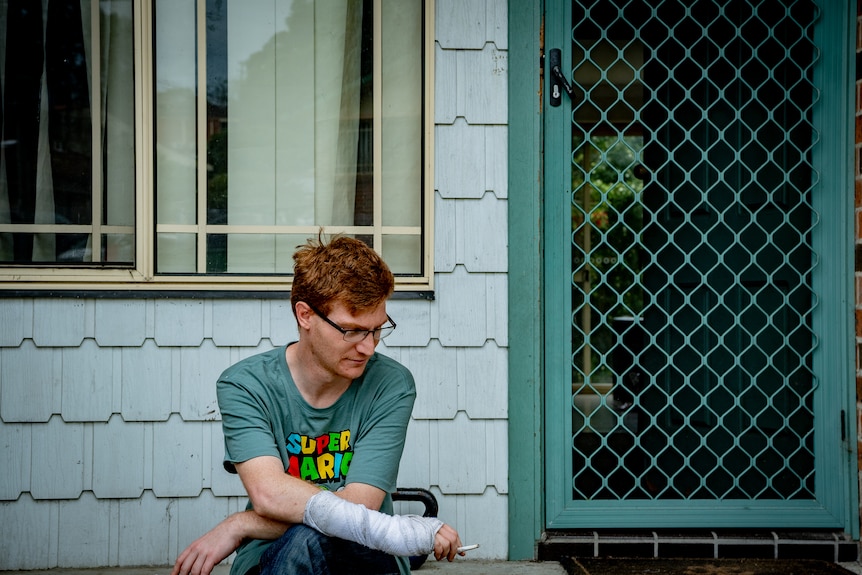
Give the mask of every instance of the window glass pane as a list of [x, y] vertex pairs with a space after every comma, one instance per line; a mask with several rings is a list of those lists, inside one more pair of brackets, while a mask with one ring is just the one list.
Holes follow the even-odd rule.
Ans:
[[0, 158], [0, 262], [27, 265], [94, 263], [132, 264], [133, 251], [109, 249], [103, 232], [107, 231], [133, 237], [135, 208], [134, 98], [132, 0], [116, 0], [61, 2], [27, 2], [20, 0], [0, 0], [0, 34], [2, 47], [0, 73], [3, 149]]
[[390, 267], [393, 273], [407, 275], [419, 275], [423, 273], [421, 257], [422, 252], [421, 245], [421, 236], [415, 235], [411, 236], [405, 235], [388, 235], [383, 237], [383, 244], [382, 255], [387, 263]]
[[[134, 52], [133, 7], [131, 0], [102, 0], [99, 4], [102, 63], [101, 68], [102, 100], [100, 108], [101, 116], [101, 147], [103, 151], [103, 195], [105, 199], [101, 214], [102, 224], [110, 226], [125, 226], [132, 228], [135, 224], [135, 194], [134, 69], [132, 56]], [[112, 256], [112, 249], [108, 249], [106, 261], [131, 261], [135, 251], [115, 252], [116, 258]], [[127, 229], [126, 239], [134, 242], [133, 229]]]
[[[227, 167], [229, 175], [227, 191], [228, 223], [235, 225], [272, 225], [276, 210], [275, 191], [275, 157], [276, 131], [274, 123], [276, 117], [276, 61], [277, 29], [282, 28], [282, 38], [291, 34], [283, 31], [288, 23], [283, 12], [275, 18], [279, 3], [267, 1], [251, 3], [228, 3], [219, 20], [214, 22], [214, 11], [210, 10], [208, 20], [213, 28], [222, 29], [227, 38], [223, 53], [228, 73], [226, 89], [228, 105], [227, 128]], [[217, 3], [211, 0], [207, 7]]]
[[[156, 17], [157, 234], [157, 238], [180, 232], [196, 233], [199, 239], [188, 246], [195, 254], [177, 254], [178, 261], [198, 263], [187, 273], [290, 274], [294, 249], [321, 225], [330, 233], [345, 232], [373, 239], [385, 233], [384, 226], [422, 226], [422, 143], [423, 102], [422, 3], [383, 2], [381, 14], [374, 15], [375, 0], [335, 0], [326, 2], [262, 0], [252, 3], [180, 0], [156, 0]], [[156, 272], [166, 272], [173, 258], [160, 244]], [[415, 260], [409, 267], [420, 268], [421, 242], [402, 257]], [[205, 164], [193, 160], [205, 152]], [[375, 43], [375, 30], [383, 36]], [[205, 25], [193, 35], [199, 22]]]
[[234, 273], [274, 273], [275, 248], [274, 237], [270, 235], [232, 234], [230, 238], [230, 248], [228, 252], [229, 270]]
[[197, 239], [195, 234], [169, 233], [159, 233], [157, 237], [157, 243], [156, 264], [161, 273], [181, 273], [185, 274], [194, 273], [196, 269], [195, 248]]
[[397, 0], [382, 0], [382, 25], [383, 29], [382, 48], [382, 102], [383, 106], [382, 129], [382, 154], [381, 165], [383, 225], [400, 226], [419, 226], [421, 222], [422, 178], [422, 110], [424, 102], [422, 88], [422, 3]]
[[309, 234], [286, 234], [275, 237], [275, 245], [276, 253], [274, 273], [281, 274], [292, 274], [294, 265], [293, 258], [293, 254], [299, 246], [305, 245], [309, 237]]
[[362, 2], [299, 3], [265, 2], [252, 6], [231, 4], [227, 11], [228, 127], [228, 223], [238, 225], [352, 225], [360, 112], [361, 56], [363, 41]]
[[[157, 31], [155, 42], [155, 87], [157, 95], [155, 101], [157, 123], [155, 127], [156, 205], [158, 222], [162, 224], [196, 224], [196, 94], [195, 35], [188, 32], [195, 29], [195, 0], [159, 0], [155, 6], [155, 23]], [[160, 258], [159, 262], [166, 265], [168, 260]]]
[[135, 254], [134, 234], [104, 234], [102, 244], [106, 247], [107, 261], [120, 261], [133, 262]]
[[[208, 271], [213, 272], [228, 269], [231, 273], [250, 274], [292, 274], [293, 266], [292, 256], [297, 246], [304, 244], [308, 240], [308, 235], [242, 234], [221, 235], [213, 234], [208, 237]], [[230, 249], [225, 248], [229, 242]]]

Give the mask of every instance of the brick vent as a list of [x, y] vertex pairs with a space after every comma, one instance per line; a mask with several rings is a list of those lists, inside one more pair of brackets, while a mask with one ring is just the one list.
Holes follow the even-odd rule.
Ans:
[[773, 559], [815, 559], [832, 562], [847, 562], [857, 560], [857, 544], [849, 535], [839, 532], [791, 532], [761, 531], [730, 532], [708, 531], [700, 532], [687, 530], [683, 533], [648, 531], [620, 532], [606, 532], [596, 531], [548, 533], [538, 546], [538, 560], [559, 561], [565, 558], [607, 558], [611, 557], [624, 558]]

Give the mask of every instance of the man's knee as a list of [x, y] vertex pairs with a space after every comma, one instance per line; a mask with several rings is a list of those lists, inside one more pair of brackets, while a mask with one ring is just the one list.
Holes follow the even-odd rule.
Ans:
[[319, 548], [326, 545], [330, 538], [316, 530], [303, 524], [299, 524], [291, 527], [286, 533], [292, 544], [314, 548]]
[[297, 525], [292, 527], [279, 539], [273, 542], [264, 553], [260, 562], [260, 575], [284, 575], [298, 573], [324, 573], [332, 575], [348, 574], [357, 575], [397, 574], [400, 570], [394, 557], [349, 541], [326, 536], [305, 525]]
[[[303, 525], [294, 525], [267, 548], [260, 560], [260, 575], [278, 575], [282, 573], [293, 573], [296, 568], [312, 568], [325, 562], [330, 544], [329, 538], [315, 530]], [[296, 572], [305, 572], [298, 569]]]

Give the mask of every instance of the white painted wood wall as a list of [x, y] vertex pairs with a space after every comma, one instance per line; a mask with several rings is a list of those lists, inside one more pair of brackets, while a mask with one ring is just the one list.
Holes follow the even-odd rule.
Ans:
[[[0, 298], [0, 511], [0, 570], [69, 567], [169, 565], [183, 548], [225, 516], [244, 507], [246, 499], [239, 480], [222, 470], [223, 447], [214, 386], [218, 374], [234, 361], [295, 339], [296, 329], [289, 302], [283, 300]], [[405, 363], [416, 376], [418, 396], [399, 477], [400, 487], [429, 487], [438, 496], [441, 517], [461, 531], [462, 540], [483, 545], [470, 557], [505, 559], [507, 552], [507, 111], [506, 0], [436, 0], [435, 301], [392, 300], [388, 309], [400, 327], [378, 350]], [[401, 512], [421, 511], [402, 503]]]

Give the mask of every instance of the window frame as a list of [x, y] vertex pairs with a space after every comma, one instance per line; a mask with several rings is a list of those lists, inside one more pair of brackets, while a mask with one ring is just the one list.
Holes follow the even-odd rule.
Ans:
[[[94, 292], [168, 292], [179, 295], [208, 293], [222, 295], [240, 292], [288, 292], [292, 281], [292, 274], [158, 274], [155, 270], [156, 241], [155, 106], [154, 57], [155, 36], [152, 0], [133, 1], [134, 39], [135, 171], [135, 264], [127, 267], [98, 263], [69, 266], [2, 264], [0, 268], [0, 294], [45, 293], [53, 294]], [[421, 179], [423, 190], [418, 234], [422, 245], [421, 274], [396, 275], [396, 292], [414, 293], [418, 297], [433, 297], [434, 281], [434, 169], [434, 0], [423, 0], [423, 54], [422, 150]], [[374, 243], [379, 252], [384, 227], [388, 233], [417, 235], [416, 227], [382, 226], [381, 219], [380, 162], [374, 161], [375, 222], [373, 228]], [[382, 109], [381, 98], [374, 98], [374, 158], [380, 158]], [[375, 93], [379, 95], [382, 76], [380, 70], [381, 38], [379, 33], [374, 34], [374, 79]], [[326, 226], [323, 231], [326, 236], [334, 234], [368, 234], [368, 226]], [[290, 232], [313, 237], [321, 230], [320, 226], [290, 226]], [[206, 121], [205, 90], [199, 89], [197, 99], [198, 122]], [[380, 30], [380, 10], [383, 0], [374, 0], [374, 30]], [[199, 55], [205, 45], [205, 37], [198, 37]], [[204, 81], [205, 73], [198, 71], [198, 82]], [[198, 222], [199, 230], [208, 224]], [[162, 232], [168, 226], [158, 226]]]

